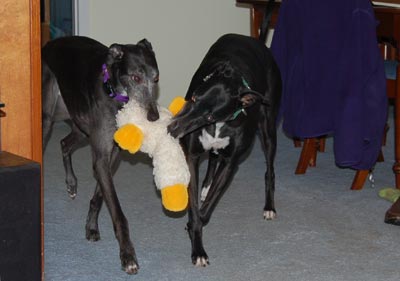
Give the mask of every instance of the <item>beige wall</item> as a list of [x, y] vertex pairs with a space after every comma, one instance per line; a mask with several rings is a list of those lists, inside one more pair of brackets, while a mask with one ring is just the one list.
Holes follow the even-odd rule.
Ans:
[[122, 43], [135, 43], [143, 38], [148, 39], [152, 44], [155, 51], [160, 71], [160, 95], [159, 100], [160, 104], [166, 107], [175, 95], [185, 95], [192, 76], [211, 44], [221, 35], [225, 33], [237, 33], [250, 35], [250, 9], [236, 6], [235, 0], [118, 0], [114, 1], [104, 0], [89, 0], [88, 13], [85, 18], [88, 22], [87, 29], [88, 35], [108, 45], [115, 42]]

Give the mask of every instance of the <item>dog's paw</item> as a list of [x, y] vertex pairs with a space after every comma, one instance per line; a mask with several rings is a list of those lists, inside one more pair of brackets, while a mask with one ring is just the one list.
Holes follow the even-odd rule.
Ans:
[[120, 255], [121, 260], [121, 264], [122, 270], [123, 270], [128, 274], [132, 275], [133, 274], [137, 274], [139, 269], [139, 266], [136, 260], [133, 255], [125, 253]]
[[74, 176], [72, 177], [67, 174], [66, 180], [67, 190], [68, 194], [71, 199], [75, 199], [75, 198], [77, 194], [77, 181], [75, 177]]
[[86, 238], [88, 241], [95, 242], [100, 240], [100, 234], [98, 230], [90, 229], [91, 230], [86, 230]]
[[267, 210], [269, 211], [264, 211], [263, 215], [265, 220], [272, 220], [276, 218], [276, 212], [272, 210]]
[[75, 199], [75, 198], [77, 194], [77, 189], [75, 185], [75, 187], [67, 186], [67, 190], [68, 194], [71, 199]]
[[138, 273], [139, 267], [137, 264], [130, 264], [128, 265], [123, 269], [126, 273], [131, 275], [136, 274]]
[[195, 247], [195, 249], [193, 249], [192, 256], [191, 255], [193, 265], [194, 265], [197, 267], [207, 267], [205, 266], [209, 265], [209, 260], [207, 255], [205, 251], [202, 246], [200, 247]]
[[193, 259], [193, 264], [197, 267], [207, 267], [205, 266], [209, 265], [209, 261], [207, 256], [203, 257], [197, 257], [194, 261]]

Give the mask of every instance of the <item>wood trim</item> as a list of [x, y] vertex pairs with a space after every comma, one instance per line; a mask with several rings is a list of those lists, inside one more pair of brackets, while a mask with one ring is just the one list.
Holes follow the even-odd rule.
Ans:
[[375, 4], [379, 4], [384, 3], [391, 4], [389, 3], [394, 4], [400, 4], [400, 0], [378, 0], [374, 1], [371, 1]]
[[42, 164], [42, 127], [41, 104], [41, 35], [40, 12], [40, 0], [30, 0], [30, 13], [31, 17], [30, 22], [30, 43], [31, 47], [30, 52], [31, 68], [30, 72], [31, 80], [31, 116], [32, 139], [31, 143], [32, 159]]
[[41, 94], [41, 31], [40, 8], [40, 0], [30, 0], [30, 74], [31, 104], [31, 147], [32, 159], [40, 164], [41, 178], [40, 194], [41, 226], [41, 280], [44, 281], [44, 205], [44, 190], [42, 162], [43, 161], [42, 148], [42, 118], [41, 111], [42, 113]]

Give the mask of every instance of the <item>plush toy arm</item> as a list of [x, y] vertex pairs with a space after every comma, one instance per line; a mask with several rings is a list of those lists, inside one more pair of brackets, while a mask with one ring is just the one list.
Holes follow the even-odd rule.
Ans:
[[120, 127], [114, 134], [114, 139], [121, 148], [127, 150], [131, 153], [133, 154], [137, 152], [140, 148], [142, 144], [144, 135], [141, 129], [133, 124], [127, 124], [125, 125]]

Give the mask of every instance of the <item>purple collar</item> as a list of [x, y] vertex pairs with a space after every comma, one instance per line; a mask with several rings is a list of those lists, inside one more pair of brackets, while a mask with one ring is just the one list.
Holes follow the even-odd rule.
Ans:
[[109, 96], [119, 102], [124, 102], [124, 103], [128, 102], [129, 98], [128, 96], [123, 95], [120, 93], [116, 92], [110, 82], [110, 77], [106, 64], [103, 64], [102, 66], [103, 82], [107, 88], [109, 92]]

